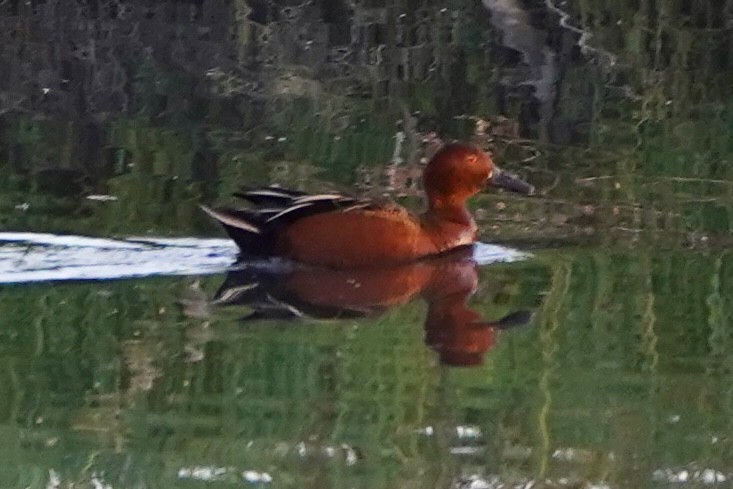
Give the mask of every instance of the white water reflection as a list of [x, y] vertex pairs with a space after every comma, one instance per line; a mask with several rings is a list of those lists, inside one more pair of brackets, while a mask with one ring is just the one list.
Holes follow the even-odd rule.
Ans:
[[[226, 272], [235, 261], [238, 251], [236, 245], [229, 239], [174, 238], [145, 238], [111, 239], [37, 233], [0, 233], [0, 283], [15, 283], [68, 280], [99, 280], [164, 275], [201, 275]], [[528, 254], [505, 247], [480, 243], [474, 247], [474, 259], [481, 265], [499, 262], [517, 261], [527, 258]]]

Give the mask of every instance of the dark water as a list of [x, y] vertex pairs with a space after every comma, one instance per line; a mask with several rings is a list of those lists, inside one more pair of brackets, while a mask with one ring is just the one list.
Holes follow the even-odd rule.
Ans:
[[[729, 487], [733, 472], [733, 257], [733, 5], [729, 2], [495, 0], [442, 2], [383, 1], [28, 1], [0, 0], [0, 487], [66, 488], [82, 487], [547, 488]], [[392, 199], [419, 210], [421, 160], [442, 141], [469, 140], [491, 151], [502, 166], [524, 176], [539, 189], [533, 198], [486, 192], [471, 201], [483, 242], [469, 255], [453, 256], [395, 270], [326, 275], [306, 272], [279, 261], [232, 268], [236, 249], [197, 207], [201, 203], [225, 203], [239, 186], [273, 183], [305, 190], [345, 190]]]

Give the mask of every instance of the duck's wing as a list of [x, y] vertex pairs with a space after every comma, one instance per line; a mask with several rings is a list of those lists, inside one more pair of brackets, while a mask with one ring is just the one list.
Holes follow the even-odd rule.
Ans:
[[211, 209], [205, 206], [201, 206], [206, 213], [222, 224], [227, 232], [245, 253], [260, 255], [272, 253], [272, 241], [281, 227], [312, 215], [329, 212], [350, 212], [362, 209], [373, 209], [379, 206], [369, 199], [361, 199], [337, 193], [310, 194], [271, 186], [257, 189], [245, 189], [234, 194], [250, 203], [251, 207], [242, 209], [226, 208]]
[[249, 202], [252, 206], [246, 209], [236, 211], [240, 218], [244, 218], [261, 228], [266, 227], [273, 227], [292, 222], [314, 214], [337, 211], [348, 212], [358, 209], [374, 208], [375, 204], [370, 199], [361, 199], [338, 193], [311, 194], [272, 186], [263, 188], [251, 189], [246, 189], [236, 193], [234, 195]]

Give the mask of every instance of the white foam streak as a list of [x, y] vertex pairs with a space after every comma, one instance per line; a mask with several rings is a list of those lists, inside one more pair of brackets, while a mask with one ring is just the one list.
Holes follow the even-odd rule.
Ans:
[[531, 258], [531, 254], [503, 246], [478, 242], [474, 246], [473, 257], [479, 265], [487, 265], [495, 263], [523, 261]]
[[0, 233], [0, 283], [15, 283], [68, 280], [99, 280], [164, 275], [199, 275], [225, 272], [236, 258], [237, 249], [234, 243], [226, 239], [166, 238], [143, 238], [122, 240], [32, 233]]

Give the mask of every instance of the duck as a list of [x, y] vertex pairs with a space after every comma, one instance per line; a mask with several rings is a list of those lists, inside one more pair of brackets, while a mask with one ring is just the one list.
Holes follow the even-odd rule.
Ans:
[[274, 186], [245, 189], [233, 194], [250, 204], [243, 208], [201, 206], [202, 210], [221, 225], [239, 247], [241, 260], [269, 257], [281, 257], [303, 264], [337, 269], [389, 267], [413, 262], [473, 244], [477, 238], [477, 224], [466, 206], [468, 200], [490, 185], [526, 195], [534, 194], [534, 187], [519, 177], [500, 169], [488, 153], [471, 144], [452, 143], [445, 145], [434, 154], [424, 169], [422, 178], [427, 207], [424, 212], [416, 215], [400, 205], [333, 192], [313, 194]]

